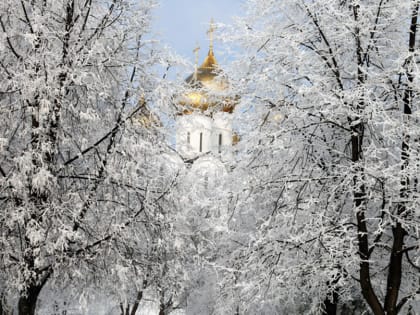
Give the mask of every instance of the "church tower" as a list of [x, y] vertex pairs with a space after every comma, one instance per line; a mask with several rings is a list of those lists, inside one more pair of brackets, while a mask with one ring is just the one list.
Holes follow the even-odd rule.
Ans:
[[181, 106], [181, 110], [177, 116], [176, 125], [176, 149], [181, 156], [188, 159], [195, 158], [209, 152], [220, 155], [222, 159], [230, 157], [233, 136], [232, 129], [232, 113], [234, 109], [236, 101], [234, 97], [228, 95], [228, 83], [221, 70], [214, 55], [213, 44], [213, 37], [214, 27], [212, 22], [208, 33], [210, 36], [210, 45], [208, 53], [203, 63], [198, 68], [198, 46], [194, 51], [196, 54], [196, 64], [194, 73], [187, 77], [185, 81], [186, 85], [186, 91], [180, 98], [178, 102]]

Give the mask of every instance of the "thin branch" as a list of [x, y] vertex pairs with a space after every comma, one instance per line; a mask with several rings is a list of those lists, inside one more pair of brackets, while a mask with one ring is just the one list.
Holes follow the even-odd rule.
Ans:
[[24, 13], [25, 19], [29, 27], [32, 34], [34, 34], [34, 30], [32, 26], [32, 23], [31, 23], [24, 3], [23, 0], [21, 0], [21, 5]]
[[23, 59], [17, 52], [11, 42], [10, 38], [7, 34], [4, 24], [2, 20], [2, 18], [0, 15], [0, 25], [3, 31], [6, 35], [6, 40], [9, 48], [18, 60], [23, 60]]

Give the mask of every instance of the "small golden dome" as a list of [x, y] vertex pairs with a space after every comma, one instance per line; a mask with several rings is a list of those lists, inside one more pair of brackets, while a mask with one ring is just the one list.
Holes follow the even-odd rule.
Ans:
[[235, 145], [239, 143], [240, 141], [240, 137], [235, 131], [232, 136], [232, 145]]
[[136, 114], [131, 119], [132, 123], [138, 124], [147, 129], [149, 129], [155, 127], [160, 127], [163, 125], [162, 124], [158, 116], [157, 116], [151, 111], [147, 105], [144, 95], [142, 95], [138, 103], [138, 110]]

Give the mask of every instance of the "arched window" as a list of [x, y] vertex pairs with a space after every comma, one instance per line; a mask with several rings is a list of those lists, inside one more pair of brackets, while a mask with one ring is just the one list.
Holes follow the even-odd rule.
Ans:
[[203, 146], [203, 134], [204, 133], [200, 132], [199, 145], [199, 152], [202, 152]]
[[218, 137], [218, 153], [221, 153], [222, 147], [222, 134], [220, 133]]

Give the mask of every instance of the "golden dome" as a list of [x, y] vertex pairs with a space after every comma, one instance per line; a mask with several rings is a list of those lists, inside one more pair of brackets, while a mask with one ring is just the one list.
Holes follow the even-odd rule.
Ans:
[[230, 113], [232, 112], [238, 100], [238, 97], [231, 97], [223, 95], [223, 92], [228, 89], [228, 81], [222, 76], [222, 72], [214, 55], [213, 48], [213, 33], [215, 29], [212, 19], [210, 24], [210, 28], [208, 32], [210, 36], [210, 45], [208, 53], [203, 63], [197, 68], [199, 47], [195, 47], [194, 51], [196, 54], [196, 64], [194, 73], [188, 76], [185, 81], [187, 85], [187, 89], [178, 102], [185, 107], [184, 108], [181, 114], [189, 114], [198, 109], [202, 111], [206, 111], [212, 108], [212, 111], [219, 110]]
[[225, 112], [233, 113], [232, 112], [235, 106], [236, 101], [229, 97], [225, 97], [220, 95], [224, 90], [227, 90], [228, 86], [227, 80], [220, 75], [222, 71], [219, 66], [212, 50], [211, 47], [204, 61], [196, 70], [196, 71], [187, 77], [185, 81], [187, 84], [187, 92], [181, 97], [180, 104], [191, 108], [189, 109], [184, 109], [182, 114], [190, 114], [195, 109], [206, 111], [210, 108], [217, 108]]
[[213, 50], [209, 50], [208, 54], [203, 63], [197, 69], [194, 73], [187, 77], [185, 81], [189, 84], [193, 86], [198, 85], [197, 87], [206, 87], [212, 89], [223, 90], [225, 87], [221, 80], [216, 80], [218, 84], [214, 84], [215, 80], [216, 78], [221, 71], [214, 55]]

